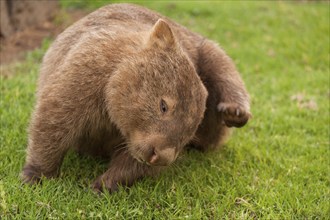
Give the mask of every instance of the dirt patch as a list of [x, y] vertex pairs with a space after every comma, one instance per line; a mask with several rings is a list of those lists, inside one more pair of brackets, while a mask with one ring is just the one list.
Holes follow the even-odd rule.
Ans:
[[292, 96], [291, 95], [291, 100], [295, 102], [296, 102], [298, 108], [301, 109], [318, 110], [318, 106], [314, 98], [307, 98], [305, 94], [303, 93], [299, 93]]
[[0, 65], [8, 64], [22, 60], [23, 60], [27, 51], [40, 47], [40, 46], [44, 38], [54, 38], [60, 33], [67, 27], [87, 14], [89, 12], [82, 10], [70, 10], [66, 11], [60, 10], [55, 16], [52, 20], [46, 21], [41, 24], [34, 26], [28, 27], [21, 31], [18, 31], [11, 35], [5, 38], [0, 38]]

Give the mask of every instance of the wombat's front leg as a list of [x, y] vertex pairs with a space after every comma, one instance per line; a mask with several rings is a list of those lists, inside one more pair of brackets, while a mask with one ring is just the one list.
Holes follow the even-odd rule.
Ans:
[[40, 181], [41, 176], [50, 177], [57, 176], [64, 156], [69, 147], [73, 142], [74, 136], [73, 131], [78, 131], [78, 127], [73, 118], [76, 116], [71, 112], [59, 107], [54, 107], [62, 104], [50, 99], [47, 101], [39, 104], [36, 109], [29, 128], [29, 138], [27, 152], [26, 162], [21, 174], [23, 181], [27, 183], [35, 183]]
[[203, 82], [207, 89], [209, 94], [207, 102], [207, 109], [205, 113], [203, 121], [196, 134], [197, 146], [203, 150], [216, 147], [221, 144], [229, 133], [229, 127], [241, 127], [245, 125], [251, 116], [250, 111], [249, 96], [245, 88], [244, 84], [231, 59], [214, 43], [208, 40], [205, 40], [199, 50], [199, 60], [198, 64], [199, 74]]
[[121, 152], [114, 155], [110, 163], [109, 169], [95, 180], [92, 186], [93, 189], [98, 192], [102, 192], [104, 188], [111, 193], [117, 191], [119, 186], [125, 186], [129, 187], [133, 185], [135, 181], [136, 181], [146, 176], [151, 176], [156, 174], [163, 168], [159, 167], [154, 167], [143, 164], [139, 162], [135, 159], [126, 151]]

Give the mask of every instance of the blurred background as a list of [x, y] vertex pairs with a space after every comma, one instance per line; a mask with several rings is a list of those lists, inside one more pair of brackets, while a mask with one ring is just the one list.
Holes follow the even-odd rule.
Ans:
[[56, 0], [1, 0], [0, 3], [1, 22], [0, 27], [1, 49], [1, 57], [0, 64], [10, 63], [10, 62], [24, 58], [24, 51], [33, 49], [40, 46], [43, 39], [47, 37], [53, 37], [63, 30], [63, 27], [71, 23], [85, 14], [85, 11], [75, 17], [74, 12], [65, 13], [66, 17], [62, 17], [65, 10], [60, 1]]
[[[0, 64], [6, 64], [16, 60], [20, 60], [24, 57], [25, 51], [34, 49], [40, 46], [43, 39], [47, 38], [52, 39], [75, 21], [97, 8], [107, 4], [118, 2], [126, 2], [120, 0], [116, 1], [106, 0], [16, 0], [1, 0], [0, 10], [1, 14], [0, 35], [1, 44], [0, 45]], [[188, 18], [212, 17], [212, 10], [204, 10], [204, 6], [200, 7], [204, 3], [210, 6], [215, 4], [215, 8], [220, 5], [242, 5], [241, 8], [249, 8], [246, 1], [194, 1], [176, 2], [180, 4], [178, 6], [175, 1], [131, 1], [134, 3], [146, 6], [159, 11], [166, 15], [172, 15], [172, 18], [177, 18], [185, 25]], [[318, 0], [297, 0], [290, 3], [297, 4], [327, 2]], [[266, 11], [267, 7], [262, 6], [262, 5], [275, 3], [273, 1], [265, 1], [259, 6]], [[205, 24], [210, 29], [215, 29], [215, 22]], [[188, 5], [189, 10], [181, 10], [186, 12], [180, 15], [180, 8], [184, 8]], [[194, 21], [190, 21], [190, 25], [194, 25]], [[258, 1], [248, 1], [254, 4]], [[181, 7], [184, 3], [185, 7]], [[273, 53], [271, 50], [269, 53]]]

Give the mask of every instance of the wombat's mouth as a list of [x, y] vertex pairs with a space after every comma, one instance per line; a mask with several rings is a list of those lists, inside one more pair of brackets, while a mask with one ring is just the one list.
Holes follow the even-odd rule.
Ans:
[[154, 163], [149, 162], [142, 157], [132, 155], [132, 157], [138, 161], [139, 163], [152, 167], [165, 167], [169, 165], [171, 164], [169, 163], [164, 163], [160, 162]]
[[152, 166], [152, 164], [151, 164], [145, 160], [140, 158], [136, 158], [136, 160], [140, 163], [150, 166]]
[[150, 166], [152, 165], [145, 160], [141, 158], [132, 156], [135, 158], [133, 159], [135, 159], [140, 163], [145, 164], [149, 166]]
[[147, 161], [143, 159], [138, 157], [134, 157], [134, 159], [136, 159], [139, 163], [149, 166], [168, 166], [164, 164], [163, 165], [161, 164], [152, 164]]

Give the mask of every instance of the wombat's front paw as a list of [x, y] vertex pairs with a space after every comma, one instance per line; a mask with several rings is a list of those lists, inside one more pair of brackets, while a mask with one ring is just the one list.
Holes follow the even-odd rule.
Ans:
[[251, 117], [251, 113], [247, 110], [237, 104], [231, 103], [219, 103], [217, 107], [218, 111], [222, 114], [224, 122], [228, 127], [240, 127], [244, 126]]
[[95, 192], [100, 193], [104, 192], [104, 190], [106, 190], [110, 193], [112, 193], [118, 191], [118, 183], [114, 181], [111, 178], [109, 179], [106, 178], [102, 175], [96, 179], [92, 185], [92, 188]]
[[41, 182], [41, 174], [37, 168], [31, 165], [25, 165], [20, 176], [23, 182], [26, 183], [31, 184], [35, 184]]

